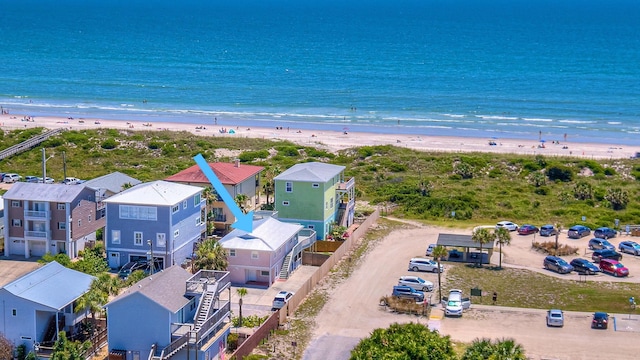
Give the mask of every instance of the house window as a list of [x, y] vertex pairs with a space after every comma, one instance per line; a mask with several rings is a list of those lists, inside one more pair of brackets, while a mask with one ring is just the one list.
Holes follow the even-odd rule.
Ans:
[[284, 206], [289, 206], [290, 202], [288, 201], [283, 201], [282, 204]]
[[325, 210], [328, 209], [328, 202], [325, 202]]
[[313, 225], [308, 225], [308, 228], [311, 229], [315, 229], [315, 226]]
[[179, 211], [179, 205], [176, 205], [172, 207], [172, 213], [175, 213]]
[[17, 316], [17, 309], [12, 309], [12, 316]]
[[293, 183], [291, 182], [286, 182], [285, 185], [285, 191], [289, 193], [293, 192]]
[[66, 204], [64, 203], [57, 203], [57, 210], [65, 210], [66, 208]]
[[12, 226], [15, 227], [22, 227], [22, 220], [20, 219], [12, 219]]
[[235, 257], [236, 255], [236, 250], [234, 249], [229, 249], [229, 256], [231, 257]]
[[112, 243], [115, 244], [119, 244], [121, 243], [120, 230], [112, 230], [111, 234], [112, 239]]
[[334, 199], [332, 196], [329, 203], [330, 204], [330, 208], [333, 208], [334, 204]]
[[134, 232], [134, 245], [138, 246], [142, 246], [143, 244], [143, 233], [141, 232], [136, 232], [138, 231]]
[[251, 254], [251, 259], [258, 259], [259, 257], [259, 255], [257, 251], [252, 251]]
[[78, 219], [78, 227], [81, 227], [82, 225], [82, 219]]
[[319, 183], [312, 183], [312, 188], [319, 188]]
[[188, 204], [187, 200], [184, 200], [183, 203], [183, 209], [187, 209]]
[[17, 207], [21, 207], [21, 201], [16, 200], [12, 200], [11, 202], [11, 206], [17, 208]]
[[269, 276], [269, 271], [261, 271], [261, 276]]
[[196, 194], [194, 197], [194, 206], [198, 206], [201, 202], [201, 194]]
[[88, 217], [88, 222], [91, 222], [92, 220], [92, 214], [89, 214]]
[[177, 238], [179, 235], [179, 230], [175, 230], [174, 233], [174, 238]]
[[156, 243], [158, 247], [166, 247], [166, 234], [164, 233], [157, 233], [156, 238]]
[[119, 215], [120, 219], [142, 220], [157, 221], [157, 208], [155, 207], [145, 206], [119, 205]]
[[195, 224], [196, 226], [200, 226], [201, 224], [201, 219], [199, 215], [195, 220]]
[[66, 222], [58, 222], [58, 226], [57, 224], [58, 230], [66, 230]]

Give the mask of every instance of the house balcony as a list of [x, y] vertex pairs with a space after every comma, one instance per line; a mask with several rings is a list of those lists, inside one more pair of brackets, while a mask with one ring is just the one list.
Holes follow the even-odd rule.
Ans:
[[50, 218], [50, 213], [51, 212], [47, 211], [46, 211], [24, 210], [24, 216], [25, 220], [49, 220]]
[[226, 223], [227, 219], [227, 218], [226, 214], [217, 214], [215, 215], [214, 215], [210, 218], [215, 222], [219, 222]]
[[347, 191], [354, 188], [355, 184], [355, 178], [351, 177], [353, 178], [351, 178], [345, 182], [345, 181], [339, 183], [337, 187], [337, 190], [340, 191]]
[[217, 286], [216, 292], [218, 293], [230, 287], [230, 274], [226, 271], [205, 270], [201, 270], [186, 281], [186, 289], [185, 294], [190, 295], [196, 295], [204, 293], [205, 291], [213, 286]]
[[50, 236], [50, 232], [46, 231], [25, 231], [24, 235], [27, 240], [31, 239], [38, 240], [45, 240]]

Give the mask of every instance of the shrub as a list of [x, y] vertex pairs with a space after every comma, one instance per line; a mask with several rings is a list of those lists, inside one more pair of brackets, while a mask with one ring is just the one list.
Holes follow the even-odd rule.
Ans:
[[569, 182], [573, 180], [574, 175], [571, 169], [565, 166], [559, 165], [555, 165], [549, 168], [548, 167], [547, 175], [551, 181], [556, 181], [556, 180], [564, 182]]
[[101, 145], [102, 148], [107, 150], [116, 148], [117, 144], [117, 141], [113, 138], [109, 138], [105, 140], [104, 140]]
[[257, 151], [252, 151], [244, 152], [239, 155], [239, 160], [242, 162], [250, 162], [256, 159], [265, 159], [269, 157], [269, 152], [266, 150], [261, 150]]
[[160, 142], [156, 141], [153, 141], [149, 142], [148, 145], [147, 145], [149, 149], [154, 150], [161, 148], [162, 144]]
[[556, 248], [555, 241], [549, 241], [545, 242], [533, 242], [531, 247], [538, 251], [541, 251], [550, 255], [560, 256], [564, 256], [577, 254], [579, 249], [576, 247], [569, 246], [565, 244], [558, 244], [558, 248], [556, 253]]

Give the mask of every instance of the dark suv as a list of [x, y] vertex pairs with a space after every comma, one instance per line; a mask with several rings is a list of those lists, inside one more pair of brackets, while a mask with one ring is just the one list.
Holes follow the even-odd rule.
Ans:
[[416, 302], [420, 302], [424, 301], [424, 293], [416, 290], [409, 286], [394, 286], [392, 295], [401, 298], [406, 298], [415, 300]]
[[558, 232], [554, 225], [552, 225], [548, 224], [541, 227], [539, 233], [540, 236], [554, 236], [559, 233]]
[[568, 230], [568, 237], [572, 239], [579, 239], [586, 236], [590, 235], [591, 231], [588, 227], [581, 225], [575, 225]]
[[555, 256], [547, 256], [544, 260], [543, 265], [545, 269], [551, 270], [563, 274], [569, 273], [574, 270], [572, 266], [563, 259]]
[[582, 274], [595, 274], [600, 272], [600, 268], [591, 262], [585, 259], [579, 258], [575, 258], [569, 263], [574, 267], [574, 271], [575, 271]]
[[602, 259], [612, 259], [618, 261], [622, 260], [622, 254], [619, 253], [614, 250], [606, 249], [603, 249], [599, 250], [595, 250], [592, 255], [592, 258], [594, 262], [598, 262]]
[[597, 229], [594, 231], [594, 236], [597, 238], [607, 239], [616, 237], [616, 231], [613, 229], [606, 227], [602, 227]]

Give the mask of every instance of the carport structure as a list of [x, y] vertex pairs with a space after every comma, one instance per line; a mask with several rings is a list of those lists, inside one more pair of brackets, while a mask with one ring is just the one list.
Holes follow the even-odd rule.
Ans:
[[[439, 233], [437, 241], [437, 245], [447, 248], [463, 248], [464, 250], [461, 255], [461, 257], [453, 257], [450, 252], [448, 259], [449, 261], [470, 262], [474, 263], [478, 261], [478, 251], [469, 251], [472, 249], [480, 250], [480, 244], [472, 239], [472, 235], [456, 234], [447, 234]], [[483, 257], [482, 255], [482, 263], [488, 263], [494, 251], [494, 242], [482, 244]], [[487, 255], [485, 258], [484, 253], [486, 249]]]

